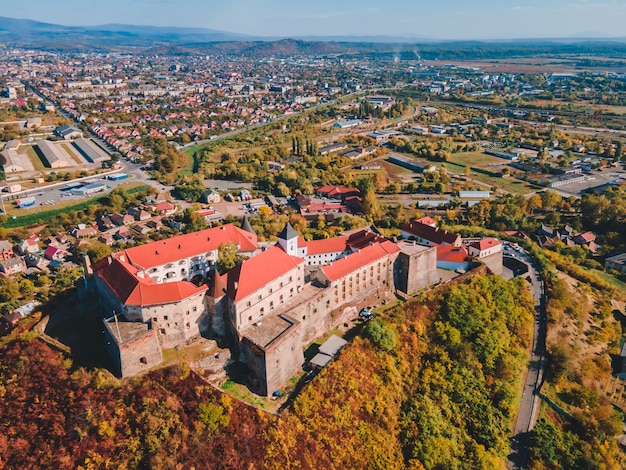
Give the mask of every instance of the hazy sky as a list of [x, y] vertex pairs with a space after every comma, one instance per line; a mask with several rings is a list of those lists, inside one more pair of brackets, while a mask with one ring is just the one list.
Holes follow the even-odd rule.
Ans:
[[168, 26], [202, 27], [240, 33], [263, 36], [384, 35], [422, 37], [441, 39], [476, 39], [589, 36], [626, 36], [626, 0], [387, 0], [383, 1], [363, 0], [103, 0], [0, 0], [0, 16], [29, 19], [67, 25], [96, 25], [110, 23]]

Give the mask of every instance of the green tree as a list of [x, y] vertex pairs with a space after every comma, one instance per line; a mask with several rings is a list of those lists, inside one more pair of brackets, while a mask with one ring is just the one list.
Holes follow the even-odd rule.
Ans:
[[237, 247], [234, 243], [221, 243], [218, 248], [218, 253], [217, 268], [220, 274], [223, 274], [235, 267], [237, 263], [238, 258], [238, 254]]
[[382, 350], [390, 353], [396, 349], [398, 339], [397, 334], [393, 328], [393, 327], [380, 320], [373, 320], [368, 323], [365, 333], [368, 338]]

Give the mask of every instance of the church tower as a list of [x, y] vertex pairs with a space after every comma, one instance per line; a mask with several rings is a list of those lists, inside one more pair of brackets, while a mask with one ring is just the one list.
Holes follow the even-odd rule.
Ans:
[[298, 235], [289, 222], [288, 222], [282, 232], [278, 236], [278, 242], [281, 248], [288, 254], [292, 256], [298, 256]]

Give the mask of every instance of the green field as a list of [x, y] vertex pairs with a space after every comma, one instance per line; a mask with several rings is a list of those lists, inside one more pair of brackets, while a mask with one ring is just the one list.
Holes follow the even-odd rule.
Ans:
[[471, 152], [453, 153], [450, 158], [450, 160], [446, 165], [448, 169], [452, 172], [464, 175], [466, 166], [470, 166], [471, 172], [469, 178], [492, 186], [496, 186], [511, 193], [518, 194], [523, 194], [542, 188], [530, 183], [512, 178], [502, 178], [500, 175], [500, 165], [506, 165], [506, 161], [497, 157], [488, 155], [480, 151]]
[[464, 167], [467, 166], [479, 168], [487, 168], [491, 165], [505, 165], [507, 161], [494, 156], [488, 155], [481, 151], [452, 153], [449, 161], [456, 164]]

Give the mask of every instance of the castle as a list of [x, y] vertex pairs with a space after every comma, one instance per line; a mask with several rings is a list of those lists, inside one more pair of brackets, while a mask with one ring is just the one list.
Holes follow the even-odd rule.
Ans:
[[[435, 247], [422, 246], [410, 241], [391, 242], [371, 230], [363, 230], [351, 235], [306, 242], [288, 223], [280, 234], [276, 245], [259, 249], [257, 237], [245, 218], [241, 229], [231, 224], [154, 242], [120, 251], [94, 264], [92, 279], [101, 305], [108, 314], [104, 322], [107, 351], [115, 364], [116, 371], [121, 377], [133, 376], [162, 362], [162, 349], [183, 346], [207, 331], [229, 339], [235, 357], [247, 365], [250, 372], [248, 384], [257, 394], [268, 395], [282, 386], [303, 367], [303, 348], [336, 327], [355, 319], [359, 308], [395, 294], [407, 295], [437, 282]], [[233, 243], [243, 260], [221, 277], [216, 269], [219, 247], [224, 243]], [[198, 282], [210, 279], [209, 285]]]

